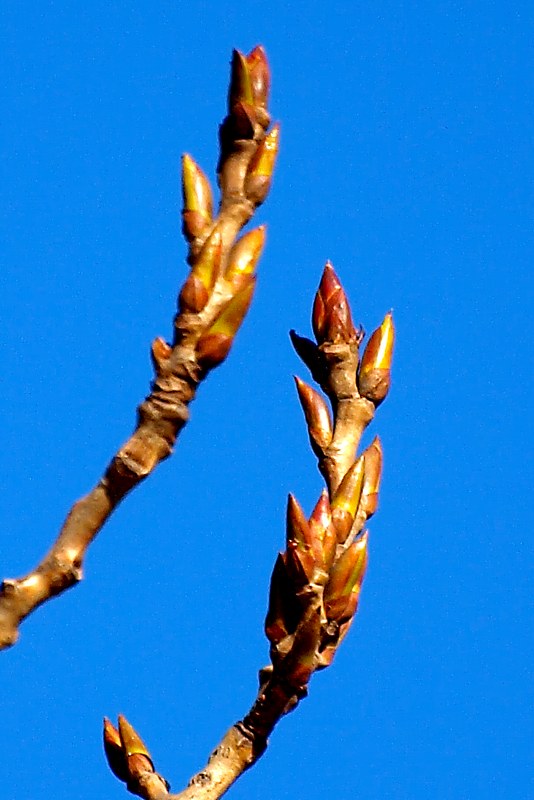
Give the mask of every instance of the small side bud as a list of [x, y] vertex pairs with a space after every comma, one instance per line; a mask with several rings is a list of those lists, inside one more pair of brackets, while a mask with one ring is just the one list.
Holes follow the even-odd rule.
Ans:
[[321, 635], [321, 622], [320, 609], [312, 606], [299, 624], [295, 633], [293, 645], [290, 651], [279, 665], [279, 672], [289, 684], [297, 689], [304, 690], [317, 665], [317, 656], [319, 648]]
[[225, 273], [225, 278], [235, 286], [239, 286], [242, 281], [243, 276], [248, 276], [254, 273], [258, 262], [261, 256], [265, 242], [266, 225], [263, 225], [253, 230], [248, 232], [239, 239], [230, 252], [228, 266]]
[[237, 49], [234, 49], [232, 54], [231, 67], [231, 73], [228, 100], [228, 110], [231, 113], [236, 105], [240, 103], [254, 104], [254, 97], [251, 77], [249, 65], [247, 57]]
[[362, 455], [365, 461], [364, 479], [363, 483], [360, 507], [357, 514], [362, 517], [362, 525], [377, 511], [381, 477], [383, 464], [383, 453], [380, 439], [377, 435], [372, 442]]
[[118, 715], [118, 730], [123, 749], [127, 757], [134, 755], [143, 755], [151, 761], [151, 757], [143, 741], [133, 727], [123, 715]]
[[358, 387], [360, 394], [378, 405], [384, 400], [388, 393], [391, 381], [391, 368], [395, 334], [392, 313], [388, 312], [379, 328], [374, 331], [365, 349], [360, 365], [358, 376]]
[[209, 298], [209, 294], [204, 284], [195, 274], [191, 272], [183, 285], [178, 298], [178, 304], [180, 313], [186, 312], [197, 313], [203, 309]]
[[317, 345], [307, 338], [299, 335], [293, 330], [290, 330], [290, 337], [292, 344], [296, 352], [299, 357], [309, 369], [313, 379], [321, 386], [326, 376], [325, 364], [322, 354]]
[[211, 188], [208, 178], [189, 154], [184, 154], [182, 158], [182, 178], [183, 210], [182, 214], [184, 235], [188, 242], [203, 234], [212, 223], [213, 204]]
[[333, 343], [351, 343], [357, 341], [358, 336], [352, 320], [349, 304], [342, 286], [330, 262], [326, 262], [320, 284], [315, 297], [312, 315], [312, 325], [316, 340], [319, 345], [326, 342]]
[[324, 488], [313, 510], [309, 520], [309, 526], [312, 538], [312, 547], [315, 557], [317, 566], [323, 574], [317, 576], [320, 582], [326, 581], [328, 575], [328, 571], [334, 558], [337, 541], [336, 533], [333, 526], [331, 509], [327, 490]]
[[204, 244], [192, 267], [191, 271], [183, 286], [179, 296], [179, 305], [180, 311], [188, 311], [197, 313], [203, 309], [208, 300], [214, 285], [220, 273], [222, 254], [222, 239], [220, 231], [216, 227]]
[[241, 325], [251, 303], [255, 286], [255, 281], [253, 277], [245, 287], [238, 292], [223, 309], [209, 330], [200, 337], [196, 349], [197, 357], [200, 364], [205, 368], [211, 369], [220, 364], [226, 358], [238, 330]]
[[329, 410], [325, 401], [319, 393], [299, 378], [295, 376], [295, 381], [299, 398], [304, 412], [311, 444], [314, 451], [317, 455], [322, 455], [331, 442], [333, 433]]
[[120, 781], [125, 782], [128, 780], [128, 773], [126, 755], [122, 745], [121, 738], [119, 732], [107, 718], [104, 718], [103, 725], [103, 741], [104, 749], [107, 761], [110, 768], [113, 773]]
[[332, 513], [340, 543], [344, 542], [350, 531], [356, 515], [362, 494], [364, 478], [365, 461], [363, 454], [348, 470], [336, 492], [332, 500]]
[[310, 546], [312, 540], [308, 522], [306, 518], [303, 510], [296, 498], [290, 493], [288, 497], [286, 512], [286, 545], [292, 540], [299, 546], [305, 547]]
[[324, 596], [325, 610], [329, 620], [340, 622], [346, 618], [346, 611], [352, 593], [361, 586], [367, 565], [367, 550], [368, 536], [364, 534], [343, 551], [331, 569], [329, 580], [325, 588]]
[[153, 365], [156, 373], [159, 373], [163, 365], [171, 355], [172, 351], [172, 347], [161, 337], [156, 337], [153, 341], [151, 347], [151, 356]]
[[206, 241], [192, 267], [192, 273], [201, 280], [205, 287], [210, 293], [220, 273], [221, 269], [222, 249], [222, 237], [219, 230], [215, 228]]
[[270, 189], [275, 165], [279, 147], [279, 139], [280, 127], [277, 123], [260, 143], [255, 153], [250, 162], [244, 185], [245, 193], [249, 199], [256, 205], [260, 205], [265, 199]]
[[292, 584], [288, 576], [283, 554], [279, 553], [273, 569], [270, 586], [268, 611], [265, 622], [265, 633], [271, 644], [276, 645], [290, 633], [294, 632], [298, 619], [298, 610]]
[[267, 107], [270, 85], [270, 71], [269, 66], [264, 48], [259, 44], [246, 56], [246, 60], [254, 105], [264, 109], [268, 108]]
[[315, 580], [316, 562], [312, 548], [308, 545], [300, 544], [291, 539], [287, 543], [285, 554], [285, 560], [295, 593]]

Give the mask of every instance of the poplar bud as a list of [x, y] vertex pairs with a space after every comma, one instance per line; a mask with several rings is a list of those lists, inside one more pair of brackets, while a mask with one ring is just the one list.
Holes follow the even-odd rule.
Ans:
[[256, 280], [252, 277], [249, 281], [229, 302], [223, 309], [208, 331], [200, 337], [196, 349], [198, 361], [204, 368], [211, 369], [220, 364], [226, 357], [231, 347], [238, 329], [241, 325], [251, 303]]
[[363, 455], [349, 468], [340, 485], [336, 491], [332, 500], [332, 513], [340, 543], [344, 542], [349, 533], [355, 518], [362, 494], [364, 478], [364, 468], [365, 464]]
[[297, 354], [308, 368], [314, 380], [320, 385], [322, 385], [326, 376], [325, 362], [322, 354], [317, 345], [308, 338], [300, 336], [294, 330], [290, 330], [290, 337], [292, 344]]
[[226, 280], [232, 283], [236, 287], [243, 282], [243, 276], [248, 276], [254, 273], [258, 262], [264, 248], [266, 226], [262, 225], [257, 228], [246, 233], [239, 239], [230, 252], [228, 266], [225, 273]]
[[312, 314], [312, 325], [316, 340], [319, 345], [326, 342], [333, 343], [351, 343], [357, 341], [358, 336], [353, 323], [347, 297], [330, 261], [325, 266], [319, 287], [315, 297]]
[[266, 110], [270, 86], [270, 71], [269, 66], [264, 48], [259, 44], [246, 56], [246, 60], [254, 105]]
[[182, 158], [182, 178], [183, 210], [182, 214], [184, 235], [188, 242], [203, 234], [212, 223], [212, 217], [213, 205], [211, 187], [208, 179], [204, 173], [189, 154], [184, 154]]
[[280, 127], [277, 123], [260, 143], [255, 153], [250, 162], [248, 169], [244, 187], [245, 193], [249, 199], [257, 205], [263, 203], [269, 191], [272, 181], [273, 174], [279, 147], [279, 139]]
[[119, 732], [107, 718], [104, 718], [103, 733], [103, 742], [106, 759], [111, 770], [116, 777], [123, 782], [126, 782], [128, 778], [128, 772], [125, 752], [124, 752]]
[[317, 455], [322, 455], [331, 442], [333, 433], [329, 410], [325, 401], [319, 393], [299, 378], [295, 376], [295, 381], [300, 401], [304, 412], [311, 444], [314, 451]]
[[222, 237], [220, 232], [216, 227], [203, 245], [201, 250], [192, 267], [191, 271], [182, 288], [179, 297], [179, 308], [181, 312], [186, 311], [197, 313], [203, 309], [207, 302], [216, 281], [220, 274], [222, 254]]
[[367, 534], [364, 534], [343, 551], [333, 566], [330, 572], [330, 577], [325, 589], [324, 596], [325, 609], [328, 619], [339, 622], [343, 620], [349, 601], [352, 592], [360, 586], [363, 580], [367, 563]]
[[379, 328], [374, 331], [365, 349], [360, 365], [358, 376], [358, 388], [361, 395], [372, 401], [375, 405], [379, 405], [386, 397], [390, 387], [391, 379], [391, 368], [395, 334], [392, 313], [388, 312]]
[[379, 492], [383, 463], [383, 455], [380, 438], [377, 435], [368, 448], [364, 451], [363, 456], [365, 463], [365, 472], [362, 490], [360, 508], [358, 512], [362, 519], [362, 524], [376, 512], [378, 505]]

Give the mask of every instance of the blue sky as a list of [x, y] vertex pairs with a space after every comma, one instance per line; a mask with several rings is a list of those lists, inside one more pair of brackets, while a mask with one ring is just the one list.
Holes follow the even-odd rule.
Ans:
[[413, 800], [525, 800], [532, 797], [532, 621], [532, 326], [534, 10], [527, 2], [394, 2], [225, 3], [5, 2], [1, 11], [1, 282], [1, 575], [24, 573], [48, 547], [72, 502], [90, 488], [133, 426], [135, 409], [150, 381], [149, 342], [157, 335], [170, 336], [176, 293], [186, 274], [180, 224], [179, 159], [188, 150], [213, 177], [232, 48], [265, 44], [273, 70], [272, 112], [282, 125], [281, 155], [272, 194], [256, 218], [269, 228], [254, 305], [227, 363], [202, 386], [174, 456], [120, 507], [89, 552], [84, 584], [39, 610], [23, 627], [20, 644], [0, 657], [3, 742], [0, 775], [4, 798], [123, 798], [126, 792], [105, 766], [100, 743], [101, 716], [124, 712], [141, 733], [176, 792], [202, 763], [223, 732], [249, 708], [268, 649], [262, 630], [270, 570], [283, 540], [285, 495], [292, 490], [309, 511], [322, 488], [290, 375], [306, 375], [289, 346], [288, 329], [308, 334], [312, 299], [325, 259], [331, 258], [349, 294], [355, 319], [371, 331], [393, 307], [398, 333], [393, 387], [369, 434], [380, 433], [386, 456], [380, 512], [371, 523], [371, 558], [358, 618], [332, 668], [314, 678], [309, 698], [278, 727], [263, 760], [231, 790], [231, 798], [313, 798]]

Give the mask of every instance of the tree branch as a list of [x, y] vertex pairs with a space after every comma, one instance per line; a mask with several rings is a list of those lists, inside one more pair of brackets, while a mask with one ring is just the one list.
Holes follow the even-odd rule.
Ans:
[[249, 712], [225, 734], [205, 765], [190, 781], [188, 787], [178, 794], [168, 793], [166, 781], [156, 773], [151, 757], [135, 730], [120, 716], [118, 729], [105, 720], [104, 745], [109, 765], [116, 776], [125, 783], [130, 791], [147, 800], [219, 800], [236, 780], [262, 756], [275, 725], [307, 695], [309, 682], [314, 672], [330, 665], [354, 618], [367, 565], [368, 534], [362, 528], [376, 510], [382, 465], [382, 450], [377, 437], [358, 459], [356, 454], [362, 434], [389, 389], [394, 332], [390, 313], [371, 337], [360, 362], [359, 349], [364, 334], [354, 328], [346, 295], [330, 263], [326, 265], [316, 297], [312, 318], [316, 344], [292, 332], [293, 344], [330, 401], [334, 420], [322, 395], [297, 377], [296, 381], [312, 447], [327, 485], [308, 520], [291, 494], [287, 505], [286, 550], [277, 557], [272, 575], [265, 630], [270, 643], [271, 664], [260, 672], [260, 690]]
[[54, 544], [38, 565], [24, 577], [4, 580], [0, 588], [0, 650], [16, 643], [20, 623], [38, 606], [77, 583], [82, 577], [83, 561], [88, 547], [122, 499], [152, 472], [159, 463], [170, 456], [178, 436], [188, 419], [188, 408], [200, 383], [210, 371], [224, 360], [251, 301], [255, 283], [254, 271], [264, 244], [264, 226], [250, 232], [236, 242], [236, 238], [269, 191], [278, 145], [278, 126], [266, 133], [269, 123], [267, 104], [269, 85], [269, 70], [263, 48], [256, 48], [247, 56], [234, 52], [229, 93], [229, 112], [220, 129], [220, 152], [218, 175], [221, 194], [219, 214], [213, 219], [211, 189], [207, 178], [189, 155], [184, 156], [182, 182], [184, 199], [183, 232], [189, 244], [188, 262], [192, 268], [180, 292], [172, 345], [157, 337], [152, 344], [152, 358], [155, 374], [150, 393], [137, 410], [137, 425], [133, 434], [112, 459], [103, 476], [89, 493], [74, 504]]

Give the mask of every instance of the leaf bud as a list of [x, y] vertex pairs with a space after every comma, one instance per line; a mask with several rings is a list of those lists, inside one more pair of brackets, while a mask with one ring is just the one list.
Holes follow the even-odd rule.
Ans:
[[348, 301], [342, 286], [330, 262], [326, 262], [319, 287], [315, 297], [312, 314], [312, 325], [316, 340], [319, 345], [326, 342], [333, 343], [351, 343], [357, 341], [358, 336], [353, 323]]
[[345, 475], [332, 500], [332, 513], [335, 526], [341, 543], [345, 541], [350, 531], [356, 515], [362, 494], [364, 478], [364, 471], [365, 463], [364, 458], [362, 455], [349, 469]]
[[331, 442], [333, 433], [329, 409], [323, 397], [314, 389], [299, 378], [295, 376], [295, 381], [299, 398], [304, 412], [311, 444], [314, 451], [317, 455], [322, 455]]
[[279, 147], [279, 139], [280, 127], [277, 123], [260, 143], [250, 162], [247, 173], [244, 186], [245, 193], [249, 199], [256, 205], [260, 205], [265, 199], [270, 189], [271, 183]]
[[208, 179], [204, 173], [189, 154], [184, 154], [182, 158], [182, 178], [183, 210], [182, 214], [184, 235], [188, 242], [203, 234], [212, 223], [213, 205], [211, 187]]
[[362, 396], [372, 401], [375, 405], [379, 405], [386, 397], [390, 387], [391, 379], [391, 370], [395, 333], [393, 320], [391, 312], [388, 312], [379, 328], [374, 331], [365, 349], [360, 365], [358, 375], [358, 390]]

